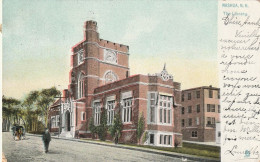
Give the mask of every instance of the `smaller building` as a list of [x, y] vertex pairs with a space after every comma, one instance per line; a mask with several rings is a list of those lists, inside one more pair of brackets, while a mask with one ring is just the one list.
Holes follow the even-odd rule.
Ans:
[[53, 134], [58, 134], [60, 127], [59, 129], [60, 123], [59, 125], [60, 117], [60, 108], [62, 101], [63, 100], [59, 99], [55, 101], [51, 106], [50, 108], [49, 106], [48, 117], [48, 127], [52, 133]]
[[181, 96], [181, 107], [179, 107], [178, 111], [175, 115], [178, 120], [178, 125], [180, 125], [183, 136], [183, 140], [193, 141], [208, 142], [212, 142], [216, 140], [216, 123], [220, 121], [220, 102], [219, 100], [220, 96], [220, 92], [219, 88], [217, 88], [210, 86], [204, 86], [202, 87], [195, 88], [184, 90], [182, 91]]

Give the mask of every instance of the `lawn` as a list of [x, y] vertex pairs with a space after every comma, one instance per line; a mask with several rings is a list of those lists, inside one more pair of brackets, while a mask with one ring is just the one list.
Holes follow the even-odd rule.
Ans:
[[184, 143], [183, 141], [183, 147], [174, 148], [172, 147], [159, 147], [155, 146], [139, 145], [137, 146], [140, 147], [149, 148], [159, 150], [173, 152], [185, 154], [200, 156], [204, 157], [208, 157], [213, 158], [220, 159], [220, 147], [214, 146], [202, 145], [198, 144]]
[[[212, 146], [197, 144], [183, 142], [183, 146], [181, 147], [176, 148], [170, 147], [163, 147], [153, 146], [143, 145], [129, 144], [125, 144], [126, 146], [139, 147], [148, 148], [152, 149], [165, 151], [172, 152], [180, 153], [184, 154], [193, 155], [212, 158], [219, 159], [220, 159], [220, 147], [216, 146]], [[85, 140], [98, 142], [105, 143], [113, 143], [110, 141], [103, 141], [88, 139], [82, 139]]]

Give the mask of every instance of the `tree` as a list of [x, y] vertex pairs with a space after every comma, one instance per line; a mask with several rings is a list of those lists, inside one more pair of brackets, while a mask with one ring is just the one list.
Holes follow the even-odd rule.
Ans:
[[56, 87], [52, 87], [48, 89], [44, 89], [40, 91], [39, 96], [37, 100], [37, 105], [39, 109], [40, 109], [42, 114], [41, 114], [44, 118], [45, 127], [47, 127], [48, 123], [48, 109], [53, 102], [55, 101], [54, 97], [59, 95], [61, 94], [59, 90], [56, 89]]
[[13, 119], [13, 124], [14, 124], [18, 123], [20, 118], [20, 113], [18, 112], [22, 111], [20, 109], [20, 105], [21, 101], [17, 99], [11, 98], [11, 97], [9, 98], [4, 96], [3, 95], [2, 100], [3, 106], [2, 104], [3, 115], [5, 118], [8, 124], [9, 121], [9, 124], [7, 125], [9, 125], [7, 129], [9, 130], [11, 120]]
[[140, 116], [138, 120], [137, 133], [137, 138], [139, 145], [141, 143], [140, 140], [143, 134], [145, 126], [145, 119], [143, 115], [143, 113], [138, 116]]
[[[33, 112], [36, 111], [37, 107], [36, 106], [37, 99], [39, 98], [39, 91], [31, 91], [26, 97], [22, 104], [22, 106], [24, 109], [24, 113], [23, 117], [25, 122], [25, 125], [26, 129], [31, 131], [33, 128], [33, 124], [37, 122], [38, 121], [33, 120], [33, 119], [36, 114]], [[35, 120], [38, 120], [38, 116], [37, 119]]]
[[116, 114], [115, 115], [112, 126], [109, 128], [110, 135], [115, 139], [115, 142], [117, 145], [118, 141], [119, 137], [120, 139], [121, 133], [123, 126], [120, 116], [120, 114], [118, 113]]
[[97, 128], [97, 132], [100, 140], [105, 141], [106, 139], [108, 127], [107, 126], [107, 113], [106, 109], [102, 109], [104, 110], [101, 112], [101, 119], [100, 124]]
[[95, 130], [97, 130], [95, 125], [94, 124], [94, 119], [92, 116], [90, 119], [89, 125], [89, 129], [91, 132], [93, 140], [94, 138], [95, 133], [97, 133], [97, 131]]

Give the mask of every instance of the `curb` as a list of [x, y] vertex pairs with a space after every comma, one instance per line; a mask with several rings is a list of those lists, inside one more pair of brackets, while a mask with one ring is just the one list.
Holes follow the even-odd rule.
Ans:
[[[186, 161], [186, 159], [192, 161], [209, 162], [220, 162], [220, 160], [218, 160], [211, 158], [202, 157], [198, 157], [194, 155], [183, 154], [179, 153], [169, 152], [159, 150], [155, 150], [146, 148], [141, 148], [126, 146], [122, 144], [109, 144], [101, 142], [88, 141], [84, 140], [77, 139], [71, 138], [61, 138], [53, 136], [51, 137], [55, 139], [56, 139], [72, 141], [78, 142], [91, 144], [104, 146], [118, 148], [126, 149], [131, 150], [139, 151], [143, 152], [157, 154], [172, 157], [176, 157], [182, 159], [184, 158]], [[31, 134], [27, 133], [27, 135], [32, 136], [36, 136], [41, 137], [42, 135]]]

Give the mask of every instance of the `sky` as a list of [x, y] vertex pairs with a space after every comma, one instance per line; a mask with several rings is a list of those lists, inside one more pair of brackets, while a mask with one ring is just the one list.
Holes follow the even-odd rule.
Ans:
[[36, 1], [22, 0], [8, 0], [3, 2], [3, 41], [2, 70], [3, 76], [2, 81], [3, 95], [20, 99], [24, 98], [30, 91], [55, 86], [59, 89], [67, 88], [69, 82], [69, 78], [71, 47], [79, 42], [83, 39], [84, 26], [84, 22], [88, 20], [93, 20], [97, 21], [100, 38], [129, 46], [129, 51], [130, 55], [129, 59], [131, 75], [136, 74], [152, 74], [161, 72], [165, 62], [168, 73], [172, 74], [175, 82], [180, 82], [182, 89], [211, 85], [218, 87], [217, 50], [217, 1], [195, 0], [197, 1], [183, 0], [164, 0], [160, 1], [150, 0], [137, 1], [97, 0], [98, 1], [90, 0], [86, 1], [80, 0], [40, 0]]

